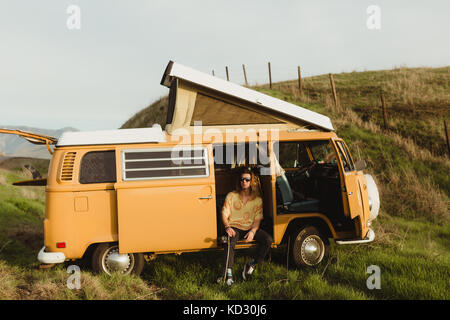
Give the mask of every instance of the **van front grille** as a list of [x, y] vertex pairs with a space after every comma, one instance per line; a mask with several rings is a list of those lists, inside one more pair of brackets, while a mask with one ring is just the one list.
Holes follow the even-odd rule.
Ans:
[[67, 152], [64, 157], [61, 173], [60, 177], [61, 181], [72, 181], [73, 177], [73, 172], [74, 164], [76, 156], [76, 152]]

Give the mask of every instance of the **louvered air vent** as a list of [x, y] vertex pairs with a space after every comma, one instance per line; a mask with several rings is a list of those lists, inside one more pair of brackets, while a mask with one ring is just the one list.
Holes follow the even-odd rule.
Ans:
[[62, 166], [61, 173], [60, 177], [61, 181], [72, 181], [73, 175], [73, 170], [76, 154], [76, 152], [67, 152], [64, 157], [63, 165]]

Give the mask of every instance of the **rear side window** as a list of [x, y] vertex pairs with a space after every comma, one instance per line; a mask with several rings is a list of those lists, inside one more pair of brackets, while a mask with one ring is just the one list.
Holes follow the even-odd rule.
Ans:
[[202, 147], [186, 147], [182, 148], [164, 149], [157, 148], [153, 149], [125, 150], [122, 153], [122, 161], [123, 181], [138, 180], [166, 179], [181, 178], [190, 178], [205, 177], [209, 176], [208, 161], [208, 153], [206, 148]]
[[101, 183], [116, 182], [116, 169], [115, 150], [109, 151], [101, 151], [89, 152], [84, 155], [81, 161], [79, 181], [83, 184]]

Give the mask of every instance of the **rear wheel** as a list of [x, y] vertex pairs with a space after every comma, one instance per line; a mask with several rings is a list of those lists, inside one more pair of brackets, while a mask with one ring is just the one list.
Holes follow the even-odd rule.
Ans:
[[92, 266], [94, 271], [100, 273], [105, 273], [110, 275], [114, 272], [118, 272], [124, 274], [131, 274], [140, 275], [143, 269], [144, 263], [144, 258], [142, 253], [131, 253], [119, 254], [119, 248], [117, 243], [103, 243], [98, 245], [94, 251], [92, 257]]
[[306, 226], [291, 237], [290, 250], [290, 255], [297, 268], [306, 267], [314, 267], [321, 263], [329, 255], [329, 244], [328, 239], [321, 234], [315, 226]]

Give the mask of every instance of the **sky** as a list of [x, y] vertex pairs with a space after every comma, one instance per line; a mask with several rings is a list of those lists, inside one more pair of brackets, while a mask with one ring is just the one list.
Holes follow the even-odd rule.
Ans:
[[225, 65], [230, 69], [230, 81], [240, 84], [244, 83], [242, 64], [246, 66], [249, 84], [268, 83], [268, 61], [272, 68], [273, 82], [297, 79], [297, 66], [301, 66], [303, 77], [329, 73], [390, 69], [401, 66], [414, 67], [437, 67], [450, 65], [450, 18], [450, 1], [356, 0], [327, 1], [203, 0], [192, 1], [128, 0], [0, 0], [0, 125], [16, 125], [53, 129], [73, 127], [84, 131], [117, 129], [133, 115], [168, 93], [168, 88], [160, 85], [161, 78], [168, 62], [172, 60], [206, 73], [214, 71], [216, 76], [226, 80]]

